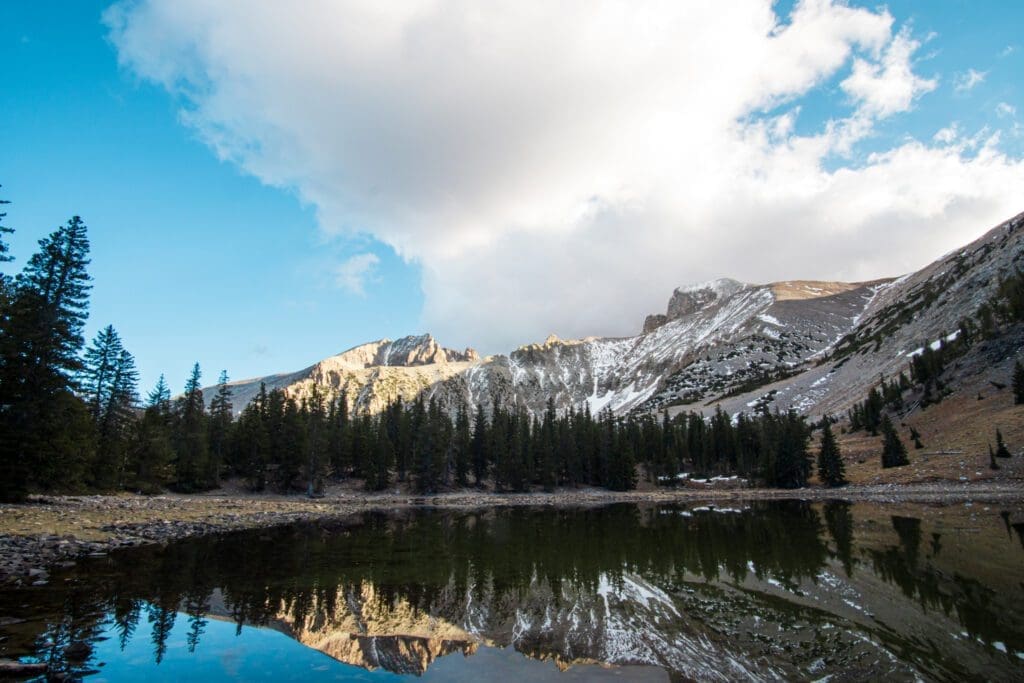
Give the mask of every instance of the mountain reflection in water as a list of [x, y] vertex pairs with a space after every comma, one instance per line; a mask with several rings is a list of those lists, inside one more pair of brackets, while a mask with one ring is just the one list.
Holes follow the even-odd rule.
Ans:
[[[274, 630], [355, 670], [325, 659], [302, 677], [375, 676], [489, 675], [493, 678], [622, 674], [629, 678], [722, 680], [775, 679], [1010, 680], [1024, 678], [1024, 512], [1018, 509], [975, 512], [957, 508], [899, 507], [899, 515], [869, 504], [779, 501], [738, 504], [731, 508], [673, 505], [618, 505], [586, 509], [506, 508], [472, 512], [427, 510], [397, 514], [368, 513], [344, 523], [304, 525], [200, 539], [122, 552], [53, 575], [49, 585], [0, 592], [0, 656], [42, 660], [54, 670], [118, 679], [118, 660], [148, 642], [148, 658], [132, 661], [131, 677], [144, 679], [146, 669], [179, 678], [195, 677], [204, 646], [225, 657], [233, 642], [264, 635], [244, 655], [258, 670], [217, 669], [215, 675], [282, 680], [300, 656], [281, 652], [283, 639], [267, 639]], [[66, 647], [81, 640], [95, 645], [86, 661], [71, 661]], [[228, 622], [239, 636], [221, 634]]]

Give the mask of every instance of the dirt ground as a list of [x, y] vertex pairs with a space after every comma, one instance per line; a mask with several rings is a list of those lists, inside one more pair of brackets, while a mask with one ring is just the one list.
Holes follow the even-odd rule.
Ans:
[[[865, 431], [849, 434], [840, 434], [841, 422], [836, 428], [837, 441], [844, 459], [847, 477], [851, 484], [951, 482], [1016, 482], [1024, 489], [1024, 406], [1014, 404], [1010, 390], [988, 386], [981, 389], [959, 392], [924, 410], [916, 410], [895, 425], [908, 452], [909, 466], [886, 469], [880, 467], [882, 444], [882, 436], [871, 436]], [[997, 459], [998, 470], [991, 470], [988, 446], [995, 448], [997, 428], [1014, 457]], [[923, 448], [917, 450], [909, 436], [911, 426], [920, 433]]]

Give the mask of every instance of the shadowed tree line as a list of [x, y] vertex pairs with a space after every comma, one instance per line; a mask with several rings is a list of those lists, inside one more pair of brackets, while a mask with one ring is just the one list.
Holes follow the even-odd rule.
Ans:
[[812, 466], [808, 446], [810, 432], [804, 420], [794, 413], [731, 417], [720, 410], [708, 420], [696, 414], [657, 417], [650, 415], [614, 416], [606, 410], [595, 417], [586, 409], [557, 412], [551, 400], [540, 417], [495, 405], [489, 411], [479, 404], [471, 417], [467, 406], [460, 407], [453, 418], [434, 401], [420, 397], [409, 403], [393, 402], [378, 415], [352, 414], [344, 397], [326, 402], [315, 386], [302, 401], [263, 387], [229, 430], [227, 466], [233, 474], [243, 477], [254, 491], [271, 485], [280, 490], [320, 490], [328, 478], [359, 478], [369, 490], [382, 490], [397, 482], [410, 482], [417, 491], [426, 493], [449, 487], [492, 487], [498, 491], [552, 490], [557, 486], [599, 486], [617, 490], [629, 490], [637, 484], [637, 465], [641, 465], [652, 480], [674, 481], [674, 474], [685, 471], [703, 475], [738, 475], [760, 480], [771, 486], [796, 487], [805, 485]]
[[[315, 387], [301, 399], [263, 387], [236, 419], [227, 374], [222, 371], [215, 394], [208, 404], [201, 388], [202, 370], [197, 362], [176, 399], [163, 376], [144, 402], [140, 400], [135, 360], [112, 325], [102, 328], [87, 348], [83, 334], [89, 303], [89, 244], [86, 225], [77, 215], [46, 237], [19, 275], [0, 274], [0, 466], [0, 500], [18, 501], [33, 491], [200, 491], [217, 487], [224, 477], [241, 476], [252, 490], [302, 491], [316, 496], [330, 479], [359, 478], [370, 491], [408, 481], [421, 493], [471, 485], [509, 492], [586, 485], [625, 491], [637, 486], [638, 468], [653, 481], [674, 482], [676, 473], [687, 472], [696, 476], [737, 475], [772, 487], [804, 487], [811, 471], [808, 424], [794, 412], [730, 416], [718, 409], [709, 419], [696, 414], [613, 416], [608, 410], [594, 417], [586, 406], [559, 413], [551, 400], [541, 415], [495, 405], [460, 406], [453, 415], [422, 397], [410, 403], [394, 402], [379, 415], [353, 414], [343, 397], [328, 397]], [[834, 440], [826, 440], [826, 454], [819, 459], [823, 482], [843, 484], [841, 461]], [[0, 263], [12, 260], [3, 237], [12, 231], [0, 222]]]

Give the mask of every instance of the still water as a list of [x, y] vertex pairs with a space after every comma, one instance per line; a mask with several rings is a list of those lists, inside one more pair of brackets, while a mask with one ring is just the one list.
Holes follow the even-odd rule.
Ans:
[[782, 501], [703, 505], [618, 505], [585, 509], [509, 508], [476, 511], [426, 510], [362, 515], [349, 521], [241, 533], [121, 552], [52, 574], [48, 585], [0, 592], [0, 656], [47, 662], [51, 670], [98, 681], [263, 680], [283, 681], [390, 680], [746, 680], [1024, 680], [1024, 509], [1019, 506], [900, 506]]

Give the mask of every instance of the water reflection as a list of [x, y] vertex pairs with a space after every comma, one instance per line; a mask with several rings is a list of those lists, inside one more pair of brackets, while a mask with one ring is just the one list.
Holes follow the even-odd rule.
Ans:
[[[369, 514], [345, 524], [303, 526], [192, 541], [122, 553], [54, 576], [49, 586], [0, 593], [0, 656], [33, 656], [50, 664], [52, 672], [86, 674], [103, 669], [98, 654], [78, 644], [102, 645], [106, 658], [150, 642], [150, 667], [169, 662], [182, 678], [192, 675], [188, 656], [168, 660], [169, 642], [194, 653], [206, 646], [207, 634], [228, 621], [244, 638], [243, 625], [269, 628], [344, 663], [381, 674], [429, 675], [444, 657], [447, 671], [478, 659], [481, 652], [507, 648], [562, 669], [593, 663], [656, 665], [674, 677], [706, 680], [746, 678], [862, 678], [1007, 679], [1024, 675], [1024, 591], [1020, 586], [1022, 550], [1003, 534], [1024, 528], [1019, 515], [996, 516], [981, 531], [966, 522], [942, 533], [925, 528], [921, 516], [897, 515], [850, 503], [758, 502], [730, 508], [620, 505], [594, 509], [506, 509], [472, 513], [427, 511], [397, 515]], [[526, 659], [504, 661], [504, 676], [521, 678]]]

